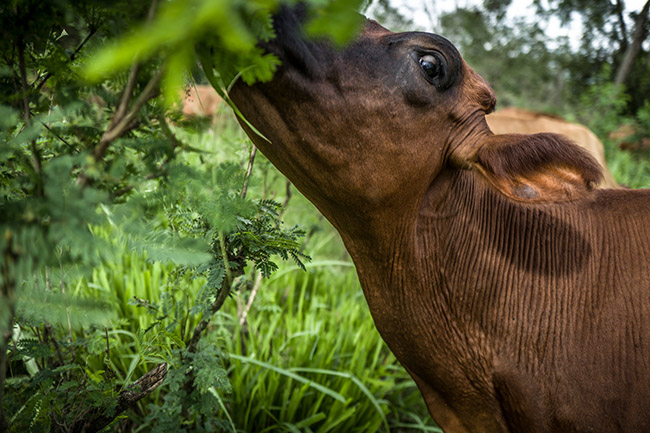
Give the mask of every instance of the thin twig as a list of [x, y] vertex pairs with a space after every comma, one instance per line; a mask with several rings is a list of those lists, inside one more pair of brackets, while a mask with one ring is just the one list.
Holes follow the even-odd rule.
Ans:
[[226, 276], [226, 282], [228, 282], [228, 289], [230, 289], [234, 280], [232, 272], [230, 265], [226, 246], [225, 241], [225, 237], [223, 233], [219, 232], [219, 241], [222, 258]]
[[59, 361], [59, 366], [61, 366], [65, 364], [61, 350], [61, 349], [56, 339], [52, 334], [53, 334], [50, 327], [50, 329], [51, 341], [55, 349], [55, 354], [56, 352], [58, 363]]
[[[21, 37], [18, 42], [17, 50], [19, 63], [19, 71], [20, 75], [23, 113], [26, 127], [31, 125], [31, 119], [29, 95], [29, 89], [27, 81], [27, 75], [25, 59], [25, 44]], [[42, 171], [42, 164], [40, 152], [35, 139], [32, 139], [30, 144], [32, 156], [32, 162], [36, 180], [36, 190], [38, 195], [44, 195], [43, 184], [41, 173]]]
[[161, 128], [164, 134], [170, 139], [171, 144], [171, 148], [166, 158], [165, 163], [170, 163], [173, 157], [175, 149], [180, 146], [178, 139], [171, 129], [165, 117], [162, 113], [159, 113], [158, 118]]
[[220, 309], [230, 293], [234, 280], [243, 274], [243, 266], [239, 266], [235, 273], [232, 272], [227, 255], [224, 236], [220, 233], [219, 239], [226, 275], [222, 285], [217, 294], [216, 298], [213, 303], [209, 306], [207, 314], [203, 318], [195, 327], [191, 339], [187, 346], [187, 350], [190, 354], [196, 352], [201, 336], [209, 324], [212, 317]]
[[94, 151], [94, 157], [96, 161], [101, 160], [105, 155], [108, 148], [113, 141], [121, 136], [129, 130], [130, 125], [146, 102], [156, 96], [158, 92], [156, 88], [162, 77], [163, 69], [159, 68], [151, 78], [140, 95], [139, 95], [128, 114], [124, 115], [121, 119], [117, 120], [114, 126], [105, 131]]
[[285, 191], [285, 199], [282, 204], [281, 208], [278, 214], [278, 222], [281, 220], [287, 208], [289, 203], [292, 196], [292, 188], [291, 190], [292, 185], [291, 183], [287, 178], [286, 182]]
[[[131, 191], [135, 188], [135, 185], [128, 185], [122, 188], [121, 188], [113, 193], [114, 197], [118, 198]], [[144, 180], [152, 180], [164, 176], [168, 172], [161, 167], [156, 173], [152, 173], [146, 176]]]
[[[94, 35], [95, 35], [99, 27], [92, 27], [91, 25], [89, 33], [80, 44], [74, 51], [70, 56], [68, 60], [71, 62], [73, 61], [84, 46], [90, 39]], [[41, 91], [44, 86], [49, 79], [54, 74], [50, 71], [44, 76], [36, 87], [36, 91]]]
[[254, 300], [256, 296], [261, 285], [262, 279], [262, 274], [258, 270], [255, 282], [252, 290], [246, 305], [240, 316], [239, 321], [239, 325], [242, 326], [246, 323], [247, 316], [252, 306]]
[[[167, 174], [166, 165], [170, 163], [174, 157], [174, 150], [180, 146], [179, 141], [169, 127], [162, 113], [158, 118], [162, 130], [169, 139], [171, 144], [170, 149], [165, 159], [157, 169], [157, 171], [146, 176], [144, 180], [151, 180], [168, 175]], [[128, 185], [114, 192], [114, 197], [120, 197], [134, 189], [136, 185]]]
[[[8, 344], [11, 337], [11, 326], [9, 330], [2, 335], [2, 341], [0, 347], [0, 431], [8, 431], [8, 427], [9, 427], [4, 410], [4, 393], [7, 365], [7, 353], [9, 348]], [[11, 325], [13, 318], [13, 313], [8, 324]]]
[[25, 59], [24, 52], [24, 44], [21, 38], [18, 42], [18, 46], [17, 48], [19, 64], [19, 70], [21, 82], [21, 91], [23, 110], [23, 114], [25, 122], [28, 126], [31, 122], [31, 118], [29, 106], [28, 87], [26, 69]]
[[245, 198], [247, 193], [248, 186], [249, 180], [251, 176], [256, 155], [258, 149], [253, 145], [252, 145], [246, 173], [243, 184], [241, 194], [241, 198]]
[[68, 142], [58, 134], [49, 126], [42, 121], [39, 120], [39, 123], [47, 129], [50, 133], [54, 135], [54, 137], [61, 141], [63, 143], [70, 148], [75, 149], [75, 147]]
[[[189, 318], [191, 309], [187, 309], [185, 313], [184, 317], [180, 324], [180, 335], [182, 341], [183, 339], [184, 341], [186, 332], [189, 322]], [[186, 304], [188, 305], [190, 304], [189, 297], [190, 296], [186, 295]]]
[[140, 69], [140, 64], [136, 62], [131, 66], [126, 86], [123, 91], [118, 105], [109, 124], [108, 130], [114, 128], [117, 123], [124, 118], [126, 114], [133, 95], [134, 90], [137, 83], [137, 80]]

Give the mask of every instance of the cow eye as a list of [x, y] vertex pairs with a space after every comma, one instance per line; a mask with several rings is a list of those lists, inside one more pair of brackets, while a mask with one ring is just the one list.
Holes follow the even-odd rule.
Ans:
[[425, 55], [419, 58], [419, 63], [422, 69], [427, 76], [430, 80], [434, 80], [440, 77], [441, 67], [440, 63], [436, 57], [432, 55]]

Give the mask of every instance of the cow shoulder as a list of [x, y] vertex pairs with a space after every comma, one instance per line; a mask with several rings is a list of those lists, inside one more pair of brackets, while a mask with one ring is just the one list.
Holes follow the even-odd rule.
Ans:
[[488, 136], [474, 153], [470, 164], [488, 179], [490, 183], [504, 194], [514, 199], [529, 202], [553, 202], [574, 200], [588, 195], [602, 178], [601, 168], [589, 153], [561, 135], [546, 133], [540, 133], [531, 135], [513, 134]]

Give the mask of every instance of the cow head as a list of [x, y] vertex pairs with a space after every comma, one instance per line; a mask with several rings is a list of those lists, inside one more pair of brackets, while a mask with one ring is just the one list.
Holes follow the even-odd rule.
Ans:
[[[266, 138], [247, 131], [258, 147], [340, 229], [337, 219], [368, 221], [357, 217], [371, 214], [405, 212], [415, 209], [436, 178], [445, 168], [476, 169], [493, 185], [512, 197], [524, 200], [545, 200], [592, 182], [599, 170], [584, 152], [563, 152], [560, 139], [527, 138], [528, 145], [545, 141], [540, 152], [517, 151], [518, 136], [504, 141], [495, 140], [485, 121], [485, 115], [495, 108], [495, 95], [487, 83], [467, 65], [455, 47], [441, 36], [420, 32], [394, 33], [368, 19], [359, 36], [345, 48], [337, 49], [328, 42], [304, 39], [300, 28], [307, 12], [300, 7], [282, 8], [273, 19], [277, 37], [264, 47], [279, 57], [282, 65], [271, 82], [249, 86], [240, 82], [232, 88], [231, 97], [243, 114]], [[554, 174], [540, 178], [519, 173], [534, 167], [537, 157], [550, 158]], [[588, 168], [586, 175], [572, 171], [572, 159], [578, 158], [578, 164]], [[551, 185], [555, 179], [567, 180], [573, 187]]]

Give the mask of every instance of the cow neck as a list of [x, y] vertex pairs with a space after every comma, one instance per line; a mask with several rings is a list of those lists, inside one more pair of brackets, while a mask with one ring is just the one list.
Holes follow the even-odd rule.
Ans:
[[[514, 201], [496, 191], [478, 174], [472, 171], [460, 170], [443, 175], [437, 192], [432, 192], [430, 202], [421, 209], [419, 224], [416, 259], [426, 274], [437, 275], [430, 283], [431, 296], [445, 304], [441, 307], [449, 319], [466, 327], [463, 332], [479, 335], [481, 339], [500, 338], [520, 332], [517, 322], [509, 319], [528, 316], [531, 323], [542, 323], [548, 311], [560, 311], [562, 302], [572, 295], [572, 287], [582, 286], [587, 275], [594, 274], [593, 239], [590, 234], [595, 231], [595, 221], [580, 206], [573, 203], [547, 204], [528, 204]], [[555, 289], [551, 296], [545, 289], [551, 283]], [[441, 203], [434, 200], [443, 196]]]
[[[390, 298], [392, 303], [413, 296], [412, 291], [429, 294], [432, 299], [446, 304], [444, 311], [453, 311], [463, 307], [462, 315], [467, 314], [468, 300], [476, 301], [485, 295], [498, 299], [505, 295], [496, 291], [508, 292], [525, 280], [540, 285], [549, 278], [557, 280], [564, 286], [581, 274], [589, 264], [592, 246], [585, 234], [585, 226], [591, 224], [589, 217], [569, 202], [560, 205], [528, 204], [513, 201], [492, 188], [480, 175], [473, 171], [449, 169], [441, 173], [415, 207], [415, 211], [406, 208], [396, 219], [386, 215], [375, 216], [375, 221], [361, 224], [370, 228], [362, 236], [339, 228], [358, 270], [366, 294], [374, 298]], [[477, 319], [486, 319], [490, 312], [477, 312]], [[489, 304], [478, 302], [476, 307], [485, 307]]]

